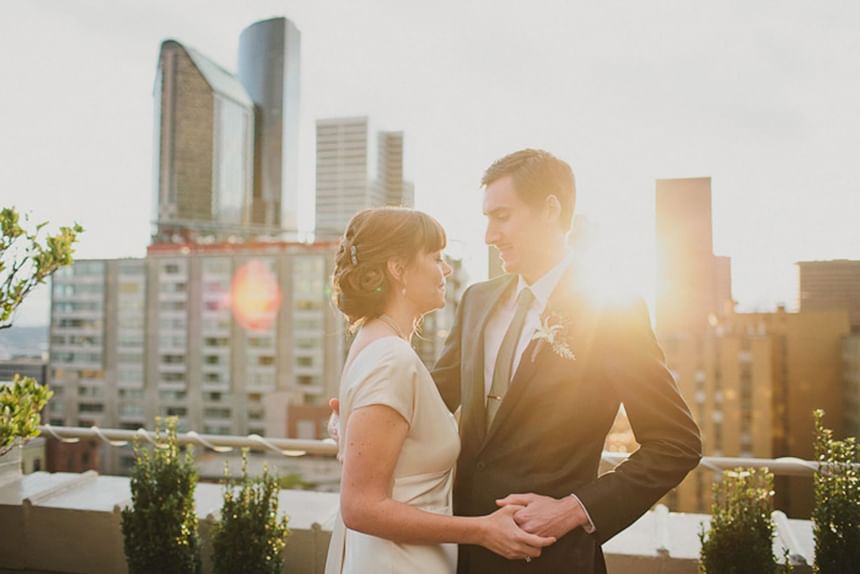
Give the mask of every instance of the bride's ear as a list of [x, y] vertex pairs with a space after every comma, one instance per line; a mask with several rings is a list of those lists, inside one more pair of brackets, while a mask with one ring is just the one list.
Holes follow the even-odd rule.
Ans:
[[387, 270], [390, 276], [398, 283], [403, 283], [406, 269], [406, 265], [402, 258], [398, 257], [390, 257], [387, 262]]

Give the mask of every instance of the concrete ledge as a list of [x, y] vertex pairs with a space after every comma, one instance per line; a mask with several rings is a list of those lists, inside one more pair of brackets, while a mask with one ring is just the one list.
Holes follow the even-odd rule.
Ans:
[[[120, 523], [120, 510], [130, 503], [130, 483], [127, 477], [100, 476], [95, 473], [78, 474], [38, 472], [20, 477], [0, 487], [0, 572], [11, 570], [98, 574], [123, 574], [127, 572]], [[604, 545], [610, 574], [696, 574], [700, 547], [698, 535], [701, 525], [709, 526], [709, 515], [671, 513], [659, 507], [643, 515], [637, 522]], [[323, 572], [331, 531], [338, 505], [338, 493], [281, 490], [279, 498], [279, 513], [289, 515], [290, 534], [285, 549], [284, 571], [293, 574], [317, 574]], [[197, 486], [195, 500], [202, 544], [204, 573], [212, 573], [211, 552], [208, 535], [221, 507], [222, 489], [218, 484], [202, 483]], [[777, 520], [777, 535], [774, 541], [775, 555], [782, 556], [784, 546], [809, 565], [813, 560], [812, 526], [809, 521], [782, 519]], [[795, 568], [797, 574], [812, 572], [807, 565]]]
[[15, 446], [8, 452], [0, 456], [0, 488], [4, 485], [21, 479], [22, 475], [21, 466], [21, 447]]

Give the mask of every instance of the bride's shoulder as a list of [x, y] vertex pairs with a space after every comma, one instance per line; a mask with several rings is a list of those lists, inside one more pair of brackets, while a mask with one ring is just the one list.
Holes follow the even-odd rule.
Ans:
[[408, 342], [398, 336], [382, 337], [376, 340], [375, 350], [378, 360], [386, 360], [401, 363], [412, 363], [417, 357], [415, 352]]
[[366, 371], [359, 364], [374, 370], [386, 367], [408, 366], [416, 360], [420, 360], [410, 345], [404, 340], [395, 336], [386, 336], [360, 342], [360, 347], [355, 348], [346, 370], [353, 370], [349, 367], [354, 364], [358, 366], [357, 371]]

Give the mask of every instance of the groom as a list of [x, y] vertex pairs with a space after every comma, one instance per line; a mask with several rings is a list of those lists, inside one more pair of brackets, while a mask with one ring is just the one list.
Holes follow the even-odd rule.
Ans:
[[[565, 248], [575, 203], [574, 177], [570, 165], [543, 150], [523, 149], [494, 162], [483, 176], [484, 213], [487, 218], [485, 241], [498, 249], [506, 275], [467, 288], [458, 307], [456, 321], [432, 374], [450, 410], [461, 408], [460, 428], [462, 445], [454, 487], [454, 512], [458, 515], [485, 515], [506, 504], [524, 505], [514, 518], [524, 530], [559, 539], [532, 561], [509, 561], [481, 547], [460, 546], [458, 574], [484, 574], [514, 572], [566, 573], [605, 573], [601, 544], [631, 524], [696, 466], [702, 453], [699, 432], [656, 343], [643, 302], [597, 305], [580, 286], [582, 270]], [[597, 476], [604, 440], [622, 403], [640, 448], [613, 471]]]

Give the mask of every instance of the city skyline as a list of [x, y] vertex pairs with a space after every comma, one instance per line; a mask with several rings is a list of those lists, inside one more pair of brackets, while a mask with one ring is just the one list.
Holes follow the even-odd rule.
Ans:
[[[380, 128], [403, 130], [410, 139], [404, 174], [416, 187], [416, 206], [438, 217], [449, 230], [454, 254], [462, 257], [471, 281], [482, 279], [486, 267], [478, 184], [482, 170], [495, 158], [521, 146], [543, 147], [571, 162], [578, 179], [579, 210], [603, 230], [601, 248], [624, 267], [639, 292], [654, 300], [654, 181], [660, 178], [712, 177], [714, 252], [733, 258], [733, 292], [742, 309], [769, 309], [782, 302], [794, 309], [797, 296], [795, 261], [860, 257], [860, 229], [851, 221], [857, 205], [851, 161], [860, 145], [859, 85], [852, 72], [860, 47], [852, 32], [860, 21], [859, 8], [828, 3], [807, 8], [798, 3], [772, 11], [763, 3], [694, 7], [672, 2], [658, 6], [579, 7], [549, 2], [523, 12], [511, 4], [480, 2], [405, 7], [394, 3], [338, 3], [336, 9], [300, 2], [257, 2], [251, 7], [202, 2], [99, 5], [91, 2], [8, 2], [2, 10], [0, 46], [16, 55], [9, 71], [23, 89], [6, 93], [0, 150], [8, 165], [0, 175], [4, 201], [56, 226], [77, 220], [86, 227], [77, 258], [140, 257], [148, 244], [152, 179], [152, 93], [160, 41], [174, 37], [236, 72], [239, 31], [258, 19], [286, 15], [302, 32], [302, 99], [299, 165], [299, 228], [309, 232], [314, 218], [314, 121], [326, 117], [369, 115]], [[18, 325], [47, 324], [48, 292], [42, 289], [18, 315]], [[69, 193], [80, 199], [74, 203], [56, 201]], [[45, 170], [46, 157], [56, 164]]]

